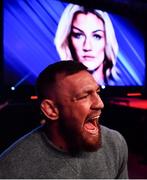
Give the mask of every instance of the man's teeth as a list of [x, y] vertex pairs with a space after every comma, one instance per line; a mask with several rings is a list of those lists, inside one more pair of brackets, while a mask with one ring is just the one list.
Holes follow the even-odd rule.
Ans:
[[92, 121], [96, 119], [97, 121], [100, 117], [100, 115], [92, 117], [91, 117], [86, 120], [88, 121]]
[[92, 120], [100, 118], [99, 114], [98, 116], [97, 116], [90, 118]]

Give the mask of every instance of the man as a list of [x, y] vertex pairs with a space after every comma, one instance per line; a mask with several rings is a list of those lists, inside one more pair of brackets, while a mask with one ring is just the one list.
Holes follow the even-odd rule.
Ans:
[[99, 120], [101, 115], [101, 111], [104, 105], [99, 95], [100, 89], [96, 82], [85, 66], [80, 63], [72, 61], [60, 61], [47, 67], [39, 76], [37, 80], [37, 89], [42, 113], [46, 122], [44, 126], [34, 131], [17, 143], [16, 147], [12, 149], [10, 153], [1, 157], [0, 168], [0, 178], [68, 178], [72, 179], [89, 178], [128, 178], [127, 171], [127, 146], [123, 137], [116, 131], [104, 127], [99, 124]]

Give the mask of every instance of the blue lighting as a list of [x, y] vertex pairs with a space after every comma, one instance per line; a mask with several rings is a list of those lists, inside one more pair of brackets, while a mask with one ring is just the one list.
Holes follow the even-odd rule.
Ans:
[[[67, 4], [62, 2], [58, 0], [26, 0], [5, 0], [4, 3], [4, 37], [3, 41], [4, 47], [4, 55], [5, 77], [7, 84], [15, 85], [15, 87], [25, 83], [34, 84], [37, 76], [46, 66], [50, 64], [60, 60], [59, 56], [56, 50], [54, 43], [54, 38], [58, 23], [61, 15], [63, 11]], [[113, 23], [117, 37], [119, 45], [119, 53], [117, 63], [116, 65], [123, 77], [121, 84], [113, 84], [116, 85], [143, 85], [145, 77], [145, 66], [144, 43], [143, 38], [137, 29], [127, 21], [123, 18], [117, 15], [111, 14], [110, 13], [110, 17]]]

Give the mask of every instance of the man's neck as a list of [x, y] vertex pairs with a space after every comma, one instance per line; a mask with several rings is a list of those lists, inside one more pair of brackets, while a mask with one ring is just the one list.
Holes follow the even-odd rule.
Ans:
[[55, 147], [56, 149], [66, 152], [68, 152], [68, 147], [67, 142], [66, 142], [64, 137], [60, 132], [60, 130], [58, 126], [58, 123], [54, 122], [56, 123], [54, 123], [50, 126], [46, 126], [45, 129], [45, 133], [51, 145]]

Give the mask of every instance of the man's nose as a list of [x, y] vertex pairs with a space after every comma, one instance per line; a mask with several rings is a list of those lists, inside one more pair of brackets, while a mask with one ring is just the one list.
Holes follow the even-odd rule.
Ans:
[[96, 93], [94, 97], [93, 98], [93, 102], [91, 108], [96, 109], [103, 109], [104, 108], [104, 104], [99, 94]]

